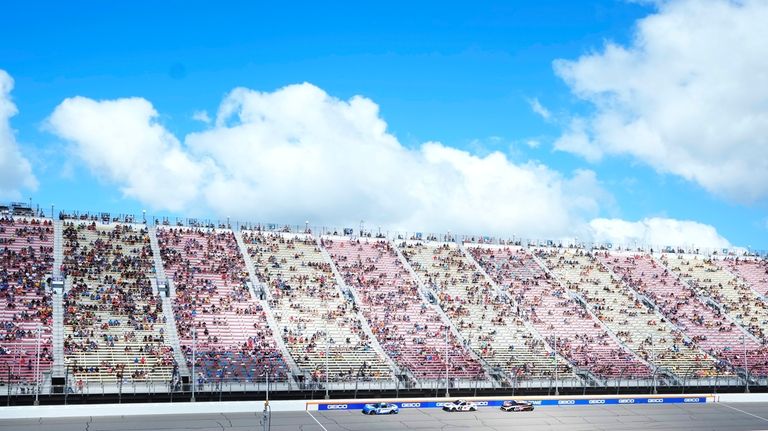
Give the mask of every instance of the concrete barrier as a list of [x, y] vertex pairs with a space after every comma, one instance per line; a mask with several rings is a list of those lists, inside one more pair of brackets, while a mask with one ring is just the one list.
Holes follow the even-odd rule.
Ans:
[[740, 393], [742, 394], [720, 394], [716, 395], [716, 401], [719, 402], [768, 402], [768, 394], [764, 393], [754, 394]]
[[[0, 419], [41, 418], [63, 417], [114, 416], [123, 416], [188, 414], [225, 413], [259, 413], [264, 410], [264, 401], [240, 401], [242, 402], [150, 403], [69, 405], [43, 406], [22, 406], [0, 407]], [[270, 401], [270, 406], [273, 412], [284, 411], [300, 411], [306, 409], [306, 401], [300, 400], [290, 400], [288, 401]]]

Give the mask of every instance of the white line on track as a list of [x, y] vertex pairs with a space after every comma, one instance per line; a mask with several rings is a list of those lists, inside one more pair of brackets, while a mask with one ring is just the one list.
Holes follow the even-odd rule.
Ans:
[[729, 408], [740, 412], [764, 421], [768, 422], [768, 419], [745, 411], [729, 405], [723, 403], [719, 403], [719, 404]]
[[305, 410], [308, 415], [325, 431], [329, 431], [311, 414], [312, 413], [308, 410]]

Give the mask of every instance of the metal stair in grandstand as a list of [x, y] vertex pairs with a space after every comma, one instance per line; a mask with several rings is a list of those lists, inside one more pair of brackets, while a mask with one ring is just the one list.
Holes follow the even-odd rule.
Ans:
[[152, 250], [155, 267], [156, 274], [158, 279], [165, 280], [167, 277], [165, 273], [160, 250], [159, 243], [157, 239], [155, 226], [150, 226], [148, 229], [148, 233], [150, 240], [150, 245]]
[[255, 267], [252, 258], [248, 252], [248, 248], [242, 238], [242, 231], [233, 231], [240, 252], [243, 257], [246, 268], [248, 272], [251, 283], [252, 293], [256, 299], [262, 299], [262, 295], [264, 300], [269, 301], [273, 299], [271, 292], [257, 277]]
[[548, 274], [552, 280], [556, 281], [568, 294], [571, 297], [581, 304], [585, 311], [590, 314], [594, 321], [598, 323], [603, 331], [605, 331], [612, 340], [621, 346], [635, 358], [638, 362], [642, 363], [652, 370], [661, 374], [661, 368], [645, 360], [621, 340], [597, 317], [589, 304], [582, 296], [568, 288], [567, 284], [562, 281], [559, 276], [553, 273], [539, 257], [535, 253], [531, 252], [529, 253], [542, 270]]
[[56, 279], [61, 277], [61, 268], [63, 264], [63, 222], [60, 220], [53, 220], [54, 235], [54, 239], [53, 254], [54, 259], [53, 268], [53, 277]]
[[187, 377], [191, 375], [185, 357], [181, 348], [180, 342], [174, 316], [171, 297], [161, 295], [163, 308], [163, 312], [165, 319], [165, 342], [173, 348], [174, 358], [177, 362], [179, 373], [182, 377]]
[[250, 281], [248, 284], [249, 291], [254, 299], [258, 301], [264, 311], [268, 327], [272, 330], [272, 334], [275, 341], [293, 376], [296, 377], [303, 375], [295, 360], [290, 354], [288, 349], [281, 335], [281, 331], [275, 319], [271, 308], [268, 303], [271, 298], [271, 292], [258, 279], [252, 259], [242, 238], [242, 233], [239, 231], [233, 231], [234, 235], [248, 272]]
[[[475, 266], [475, 268], [493, 288], [496, 292], [496, 293], [505, 298], [518, 310], [519, 306], [510, 294], [509, 292], [501, 288], [483, 268], [477, 261], [472, 254], [468, 252], [462, 243], [458, 243], [458, 247], [466, 258]], [[554, 351], [553, 347], [546, 340], [538, 330], [526, 319], [521, 319], [522, 322], [526, 329], [537, 339], [543, 342], [543, 345], [548, 353], [555, 353], [558, 358], [563, 362], [568, 364], [576, 371], [578, 367], [560, 354]], [[591, 374], [590, 372], [584, 370], [584, 373]]]
[[[441, 307], [436, 295], [428, 288], [425, 285], [409, 263], [398, 246], [390, 240], [390, 245], [396, 253], [402, 265], [409, 273], [418, 286], [418, 291], [423, 303], [433, 308], [441, 317], [442, 323], [447, 326], [456, 339], [463, 345], [472, 358], [480, 363], [486, 375], [492, 383], [497, 386], [503, 386], [503, 381], [504, 377], [494, 370], [496, 369], [470, 347], [468, 342], [461, 334]], [[428, 296], [429, 294], [433, 299], [432, 301]]]
[[346, 284], [343, 278], [328, 252], [322, 245], [320, 237], [314, 237], [317, 245], [324, 259], [330, 266], [335, 278], [337, 285], [344, 297], [348, 297], [347, 293], [351, 296], [354, 303], [354, 310], [360, 324], [369, 341], [371, 346], [374, 350], [388, 365], [393, 372], [393, 378], [402, 375], [403, 371], [395, 363], [389, 355], [387, 355], [370, 328], [368, 321], [362, 313], [358, 305], [361, 301], [354, 289]]
[[53, 377], [64, 377], [66, 372], [65, 367], [63, 344], [64, 338], [64, 327], [63, 292], [54, 291], [51, 297], [52, 301], [53, 326], [52, 330], [53, 344], [53, 363], [51, 373]]
[[152, 289], [152, 293], [154, 296], [158, 296], [159, 295], [158, 286], [158, 281], [159, 280], [150, 278], [150, 284]]

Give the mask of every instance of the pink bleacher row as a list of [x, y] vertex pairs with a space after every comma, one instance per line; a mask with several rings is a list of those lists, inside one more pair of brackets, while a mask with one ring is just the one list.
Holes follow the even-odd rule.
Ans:
[[267, 325], [265, 313], [259, 302], [253, 298], [245, 285], [247, 274], [244, 261], [239, 251], [234, 234], [230, 231], [215, 232], [197, 229], [171, 229], [159, 228], [157, 234], [166, 274], [174, 279], [175, 287], [174, 312], [181, 345], [191, 367], [193, 339], [192, 328], [196, 329], [197, 336], [196, 351], [197, 381], [216, 381], [230, 379], [253, 381], [263, 381], [266, 370], [270, 370], [271, 379], [286, 380], [287, 374], [283, 359], [275, 343], [272, 332]]
[[651, 299], [662, 313], [666, 317], [703, 350], [720, 359], [728, 362], [736, 367], [744, 367], [744, 349], [746, 348], [747, 364], [751, 373], [765, 376], [768, 372], [768, 348], [762, 346], [749, 337], [742, 339], [744, 332], [725, 317], [699, 300], [691, 287], [681, 281], [673, 274], [647, 254], [618, 255], [605, 252], [597, 254], [597, 258], [616, 273], [631, 287]]
[[45, 288], [46, 278], [50, 275], [53, 265], [53, 227], [51, 221], [0, 218], [0, 382], [34, 382], [37, 347], [37, 327], [42, 324], [43, 331], [41, 335], [40, 375], [50, 370], [52, 361], [52, 312], [51, 297]]
[[744, 259], [729, 259], [725, 260], [718, 260], [716, 261], [719, 266], [744, 279], [750, 286], [754, 290], [764, 296], [768, 296], [768, 261], [764, 260]]
[[[436, 379], [445, 376], [446, 369], [445, 352], [445, 328], [438, 313], [425, 303], [419, 296], [417, 284], [402, 264], [390, 244], [385, 241], [326, 240], [322, 241], [348, 285], [358, 292], [361, 302], [360, 306], [375, 336], [388, 355], [401, 367], [409, 369], [418, 378]], [[448, 361], [450, 376], [454, 378], [477, 378], [483, 375], [480, 365], [456, 339], [449, 331]]]
[[507, 289], [520, 307], [520, 311], [549, 342], [554, 348], [554, 340], [557, 336], [557, 351], [577, 366], [600, 376], [607, 377], [629, 376], [642, 377], [650, 375], [649, 368], [607, 334], [596, 320], [572, 299], [568, 297], [564, 289], [551, 279], [548, 275], [525, 250], [509, 248], [491, 248], [469, 247], [469, 251], [486, 271], [503, 289]]

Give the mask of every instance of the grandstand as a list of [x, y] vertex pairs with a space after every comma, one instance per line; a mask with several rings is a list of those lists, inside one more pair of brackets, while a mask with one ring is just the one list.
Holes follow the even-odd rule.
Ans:
[[180, 345], [188, 369], [195, 368], [192, 376], [195, 386], [202, 389], [234, 383], [247, 386], [268, 379], [284, 381], [288, 375], [283, 358], [275, 343], [273, 331], [267, 324], [263, 304], [256, 299], [247, 285], [248, 273], [233, 232], [225, 229], [191, 228], [170, 228], [160, 227], [156, 231], [165, 274], [170, 274], [169, 286], [172, 286], [174, 317]]
[[278, 326], [277, 330], [307, 382], [328, 382], [393, 379], [392, 371], [363, 328], [365, 324], [356, 313], [356, 307], [343, 293], [332, 269], [332, 263], [322, 251], [321, 246], [310, 233], [265, 233], [258, 231], [243, 231], [243, 238], [260, 280], [264, 284]]
[[483, 377], [480, 365], [462, 345], [454, 334], [448, 330], [448, 325], [434, 307], [425, 302], [413, 277], [406, 269], [394, 248], [388, 241], [381, 239], [370, 240], [365, 238], [356, 240], [340, 237], [332, 237], [323, 241], [348, 286], [357, 291], [357, 296], [367, 322], [388, 355], [396, 362], [400, 369], [410, 372], [415, 379], [441, 380], [446, 374], [446, 364], [450, 365], [447, 373], [458, 379], [470, 379]]
[[521, 247], [491, 246], [470, 246], [471, 254], [494, 279], [501, 286], [514, 298], [520, 308], [520, 314], [557, 349], [559, 354], [568, 359], [579, 373], [585, 373], [589, 378], [604, 381], [624, 377], [647, 378], [651, 373], [649, 365], [613, 337], [595, 316], [577, 302], [572, 293], [551, 277], [530, 252]]
[[174, 367], [172, 347], [165, 342], [162, 304], [152, 284], [155, 272], [147, 226], [112, 223], [106, 224], [89, 221], [68, 221], [63, 224], [63, 257], [62, 274], [66, 280], [63, 304], [64, 308], [64, 355], [66, 367], [78, 390], [83, 391], [88, 383], [96, 382], [114, 386], [127, 382], [164, 382], [170, 380]]
[[715, 372], [715, 361], [683, 337], [679, 330], [671, 325], [654, 309], [643, 304], [635, 291], [631, 289], [601, 263], [596, 254], [580, 249], [555, 249], [549, 248], [536, 251], [550, 270], [581, 298], [587, 307], [591, 309], [601, 322], [616, 335], [618, 341], [629, 348], [645, 361], [650, 362], [655, 368], [654, 373], [668, 374], [676, 378], [682, 378], [693, 372], [709, 375]]
[[548, 378], [555, 375], [555, 363], [560, 370], [559, 376], [565, 379], [572, 377], [569, 365], [551, 352], [548, 345], [528, 328], [505, 296], [474, 265], [470, 257], [465, 255], [457, 243], [442, 243], [404, 242], [401, 247], [403, 253], [425, 287], [436, 300], [453, 325], [464, 338], [468, 346], [490, 367], [499, 368], [516, 378]]
[[768, 268], [764, 259], [734, 252], [699, 254], [686, 250], [624, 250], [598, 245], [562, 245], [455, 236], [385, 235], [347, 229], [340, 232], [297, 227], [150, 220], [104, 214], [60, 214], [56, 221], [38, 212], [7, 211], [0, 219], [0, 380], [8, 396], [89, 396], [114, 393], [176, 394], [196, 391], [201, 394], [254, 393], [269, 389], [285, 395], [318, 391], [495, 391], [500, 390], [559, 391], [613, 391], [625, 387], [667, 390], [764, 385], [768, 376]]
[[50, 370], [53, 358], [52, 345], [52, 329], [53, 323], [51, 290], [46, 288], [46, 280], [53, 271], [53, 225], [50, 219], [31, 218], [23, 217], [0, 218], [0, 297], [2, 301], [0, 308], [0, 381], [8, 385], [16, 383], [22, 387], [40, 381], [43, 375]]

